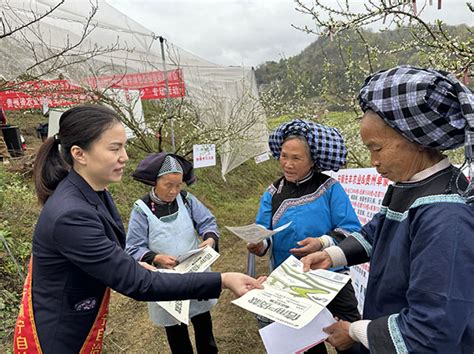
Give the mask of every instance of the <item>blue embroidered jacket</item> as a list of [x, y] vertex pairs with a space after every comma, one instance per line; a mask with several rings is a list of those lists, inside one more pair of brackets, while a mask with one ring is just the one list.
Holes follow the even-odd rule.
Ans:
[[290, 254], [289, 250], [296, 247], [298, 242], [308, 237], [318, 237], [329, 233], [338, 228], [351, 232], [360, 230], [360, 224], [347, 195], [340, 184], [334, 179], [324, 174], [315, 172], [304, 180], [297, 183], [288, 182], [283, 177], [270, 185], [261, 198], [260, 207], [256, 219], [256, 223], [264, 226], [269, 229], [275, 229], [291, 221], [291, 225], [284, 230], [272, 235], [271, 258], [271, 269], [278, 267]]

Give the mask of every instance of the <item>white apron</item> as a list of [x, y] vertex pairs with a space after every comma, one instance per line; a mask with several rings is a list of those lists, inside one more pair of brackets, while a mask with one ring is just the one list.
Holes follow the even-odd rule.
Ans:
[[[155, 253], [176, 256], [197, 248], [199, 244], [199, 240], [195, 232], [193, 222], [180, 194], [176, 198], [178, 205], [178, 216], [174, 221], [164, 222], [155, 216], [146, 204], [142, 200], [138, 200], [134, 203], [146, 214], [149, 228], [148, 239], [148, 248]], [[172, 326], [181, 323], [173, 317], [161, 307], [154, 302], [148, 302], [148, 306], [150, 318], [159, 326]], [[189, 313], [190, 318], [208, 311], [217, 303], [217, 299], [205, 300], [191, 300]]]

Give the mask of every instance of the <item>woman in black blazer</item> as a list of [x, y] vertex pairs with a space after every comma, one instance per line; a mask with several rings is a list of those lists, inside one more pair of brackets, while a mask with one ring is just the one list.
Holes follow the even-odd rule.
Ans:
[[212, 273], [169, 274], [151, 271], [143, 267], [123, 251], [125, 240], [124, 228], [114, 203], [106, 188], [108, 184], [120, 181], [128, 158], [125, 148], [126, 138], [124, 127], [115, 112], [98, 104], [74, 107], [61, 115], [58, 134], [46, 140], [38, 152], [34, 168], [35, 186], [39, 201], [44, 205], [34, 232], [32, 258], [15, 331], [14, 352], [73, 353], [101, 352], [107, 314], [110, 288], [140, 301], [152, 301], [218, 298], [222, 288], [228, 288], [240, 296], [250, 289], [262, 287], [258, 281], [239, 273]]

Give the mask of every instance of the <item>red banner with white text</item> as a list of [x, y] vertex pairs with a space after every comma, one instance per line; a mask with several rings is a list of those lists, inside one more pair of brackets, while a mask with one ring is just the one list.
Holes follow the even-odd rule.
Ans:
[[101, 90], [110, 88], [128, 90], [136, 90], [140, 91], [140, 97], [144, 100], [185, 97], [185, 86], [181, 69], [166, 72], [168, 83], [168, 94], [166, 90], [165, 72], [159, 71], [144, 73], [90, 77], [83, 80], [83, 83], [90, 88], [89, 90], [84, 87], [73, 84], [66, 80], [47, 80], [31, 81], [18, 84], [10, 84], [11, 89], [0, 91], [0, 105], [6, 110], [38, 109], [46, 105], [49, 107], [61, 107], [68, 106], [80, 103], [91, 102], [95, 100], [94, 90]]
[[[87, 78], [84, 83], [93, 89], [113, 88], [135, 90], [141, 90], [141, 99], [158, 99], [167, 98], [166, 93], [165, 72], [161, 71], [155, 71], [153, 72], [118, 75], [113, 75]], [[168, 97], [173, 98], [177, 98], [185, 96], [185, 87], [183, 77], [182, 69], [175, 69], [177, 70], [168, 71], [166, 76], [168, 83]]]
[[42, 80], [25, 82], [17, 85], [11, 83], [12, 89], [0, 91], [0, 103], [4, 110], [38, 109], [47, 103], [48, 107], [58, 107], [74, 105], [78, 103], [89, 102], [93, 100], [92, 95], [79, 86], [72, 84], [66, 80]]

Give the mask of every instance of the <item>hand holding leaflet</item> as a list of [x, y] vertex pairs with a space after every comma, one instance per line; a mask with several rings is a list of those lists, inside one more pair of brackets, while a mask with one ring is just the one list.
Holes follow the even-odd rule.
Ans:
[[[211, 247], [207, 246], [202, 248], [190, 251], [178, 257], [182, 257], [179, 263], [173, 270], [165, 269], [156, 269], [159, 271], [185, 273], [192, 272], [204, 272], [220, 255]], [[179, 321], [188, 325], [189, 323], [189, 312], [190, 300], [178, 300], [174, 301], [165, 301], [155, 302], [159, 305], [175, 318]]]
[[[301, 329], [297, 329], [275, 322], [259, 330], [259, 332], [268, 354], [297, 353], [303, 353], [312, 347], [327, 339], [328, 334], [322, 331], [326, 327], [336, 322], [330, 311], [324, 308], [312, 321]], [[287, 339], [291, 337], [291, 341]]]
[[262, 226], [254, 223], [249, 225], [235, 227], [225, 226], [227, 229], [240, 238], [249, 243], [257, 243], [287, 228], [291, 223], [292, 222], [283, 225], [278, 228], [273, 230], [269, 230]]
[[265, 289], [254, 289], [232, 302], [242, 308], [280, 323], [298, 329], [302, 328], [312, 321], [315, 316], [324, 309], [349, 280], [349, 276], [321, 269], [303, 272], [303, 264], [293, 256], [291, 256], [271, 273], [263, 284]]

